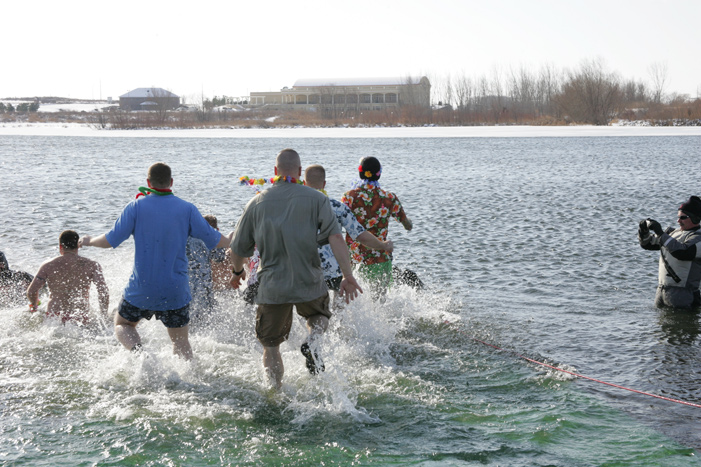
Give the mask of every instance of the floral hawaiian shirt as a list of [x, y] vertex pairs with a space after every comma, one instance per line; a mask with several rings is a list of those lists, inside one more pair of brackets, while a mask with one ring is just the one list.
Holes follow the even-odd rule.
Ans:
[[[405, 221], [407, 217], [398, 198], [392, 193], [384, 190], [378, 186], [364, 184], [344, 194], [342, 202], [348, 206], [355, 215], [357, 220], [371, 233], [383, 241], [387, 240], [389, 221], [390, 217], [394, 217], [399, 222]], [[351, 249], [351, 258], [354, 263], [362, 263], [367, 265], [387, 262], [392, 259], [386, 252], [379, 250], [373, 250], [366, 247], [346, 235], [346, 240]]]
[[[350, 238], [354, 239], [366, 230], [358, 221], [350, 209], [344, 204], [334, 199], [329, 199], [332, 208], [340, 224]], [[321, 261], [321, 265], [324, 275], [324, 279], [327, 280], [342, 276], [342, 272], [329, 244], [319, 247], [319, 253]]]

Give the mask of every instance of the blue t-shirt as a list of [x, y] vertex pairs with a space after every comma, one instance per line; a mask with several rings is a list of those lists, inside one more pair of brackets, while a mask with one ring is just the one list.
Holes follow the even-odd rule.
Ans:
[[220, 233], [209, 225], [194, 205], [172, 195], [163, 196], [149, 195], [129, 203], [106, 236], [107, 240], [114, 249], [133, 234], [135, 245], [135, 255], [133, 272], [124, 291], [124, 299], [129, 303], [139, 308], [158, 311], [174, 310], [186, 306], [191, 300], [188, 278], [188, 260], [186, 254], [186, 244], [189, 236], [201, 239], [209, 249], [215, 248], [220, 238]]

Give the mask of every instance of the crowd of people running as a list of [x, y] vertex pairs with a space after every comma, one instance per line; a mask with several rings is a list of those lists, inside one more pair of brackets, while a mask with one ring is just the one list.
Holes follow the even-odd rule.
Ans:
[[[90, 308], [90, 291], [93, 284], [98, 292], [99, 316], [113, 320], [116, 338], [126, 349], [136, 352], [144, 351], [136, 324], [154, 316], [165, 325], [176, 355], [188, 359], [194, 357], [188, 336], [191, 320], [206, 322], [214, 306], [215, 289], [245, 289], [243, 299], [256, 305], [256, 337], [263, 347], [263, 365], [272, 387], [280, 388], [285, 370], [279, 346], [289, 338], [294, 310], [305, 319], [308, 333], [300, 349], [310, 374], [324, 371], [320, 341], [338, 304], [355, 299], [363, 290], [353, 273], [361, 275], [374, 300], [381, 300], [395, 280], [421, 288], [421, 282], [410, 270], [399, 274], [392, 264], [393, 241], [387, 239], [391, 217], [409, 231], [414, 227], [395, 194], [380, 187], [382, 166], [374, 156], [361, 159], [357, 179], [339, 202], [326, 196], [326, 171], [322, 165], [307, 166], [303, 180], [300, 154], [289, 148], [277, 153], [273, 178], [252, 180], [242, 176], [241, 183], [256, 185], [271, 184], [270, 188], [258, 192], [247, 204], [232, 233], [221, 235], [215, 215], [202, 216], [196, 206], [173, 195], [171, 168], [161, 161], [148, 167], [147, 187], [140, 187], [136, 198], [126, 206], [110, 231], [95, 237], [67, 230], [59, 235], [59, 256], [43, 263], [35, 275], [11, 270], [5, 255], [0, 252], [0, 299], [5, 304], [28, 298], [30, 313], [39, 310], [40, 300], [46, 294], [45, 316], [86, 325], [97, 315]], [[656, 306], [695, 310], [701, 303], [699, 284], [701, 280], [701, 199], [693, 195], [678, 208], [678, 227], [665, 230], [653, 218], [639, 222], [638, 235], [641, 248], [660, 251]], [[109, 314], [109, 292], [100, 264], [78, 254], [80, 247], [116, 248], [129, 238], [134, 237], [134, 268], [112, 318]]]
[[393, 274], [392, 259], [394, 244], [388, 237], [390, 219], [395, 218], [408, 231], [413, 227], [396, 195], [380, 187], [381, 163], [374, 157], [363, 157], [358, 168], [358, 179], [340, 201], [329, 199], [326, 193], [326, 171], [320, 164], [307, 167], [302, 181], [302, 167], [299, 154], [290, 148], [277, 153], [270, 188], [258, 192], [247, 204], [233, 232], [221, 235], [215, 215], [202, 215], [194, 205], [174, 195], [171, 168], [161, 161], [148, 167], [147, 187], [140, 187], [136, 198], [125, 207], [109, 232], [98, 236], [85, 235], [81, 238], [75, 230], [66, 230], [59, 235], [59, 256], [43, 263], [35, 275], [10, 270], [4, 255], [0, 259], [0, 296], [15, 302], [23, 292], [29, 301], [29, 312], [37, 312], [44, 295], [49, 295], [43, 310], [47, 317], [86, 325], [97, 315], [90, 307], [90, 291], [93, 284], [97, 290], [100, 316], [109, 318], [109, 292], [100, 264], [79, 254], [79, 249], [87, 247], [116, 248], [132, 236], [135, 250], [133, 270], [114, 313], [113, 319], [116, 338], [126, 349], [139, 353], [144, 349], [136, 324], [154, 316], [163, 323], [172, 342], [174, 354], [189, 360], [193, 357], [189, 334], [191, 320], [206, 322], [214, 305], [214, 290], [224, 288], [245, 289], [244, 299], [257, 303], [255, 333], [263, 348], [263, 365], [272, 387], [280, 388], [285, 368], [278, 346], [289, 338], [294, 310], [307, 321], [308, 335], [300, 349], [310, 374], [324, 371], [319, 338], [327, 328], [333, 310], [332, 302], [347, 303], [363, 291], [353, 273], [361, 274], [376, 300], [380, 300], [396, 278], [417, 287], [422, 285], [418, 277]]

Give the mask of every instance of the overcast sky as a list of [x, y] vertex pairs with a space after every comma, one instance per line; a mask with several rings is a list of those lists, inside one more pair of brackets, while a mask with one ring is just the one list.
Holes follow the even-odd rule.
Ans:
[[375, 77], [425, 75], [437, 82], [449, 75], [479, 76], [492, 74], [493, 70], [533, 69], [549, 64], [560, 70], [577, 68], [584, 60], [602, 59], [609, 70], [617, 72], [624, 78], [650, 82], [649, 68], [654, 64], [667, 66], [668, 91], [696, 96], [701, 94], [701, 0], [361, 0], [233, 1], [89, 0], [3, 1], [2, 12], [2, 72], [0, 76], [0, 97], [54, 96], [92, 99], [117, 97], [137, 87], [162, 87], [194, 103], [204, 96], [245, 96], [254, 91], [277, 91], [301, 78]]

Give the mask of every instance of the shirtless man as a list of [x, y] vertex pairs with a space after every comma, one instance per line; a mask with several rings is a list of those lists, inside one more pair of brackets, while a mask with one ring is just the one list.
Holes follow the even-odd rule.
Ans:
[[90, 323], [89, 293], [91, 284], [95, 284], [98, 294], [100, 310], [103, 316], [107, 317], [109, 302], [109, 292], [100, 265], [96, 262], [78, 255], [79, 242], [79, 236], [75, 231], [66, 230], [59, 236], [59, 256], [43, 263], [26, 291], [30, 304], [30, 313], [37, 310], [39, 291], [44, 285], [48, 285], [50, 296], [47, 307], [47, 316], [59, 317], [64, 324], [68, 321], [72, 321], [85, 325]]

